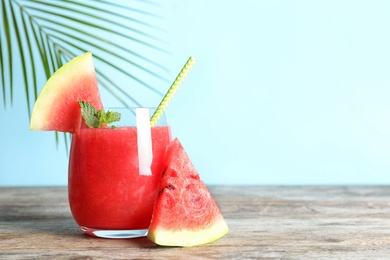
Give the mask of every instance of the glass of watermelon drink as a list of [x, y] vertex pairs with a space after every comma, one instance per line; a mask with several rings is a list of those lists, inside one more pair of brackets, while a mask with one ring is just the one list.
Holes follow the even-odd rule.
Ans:
[[163, 159], [166, 147], [171, 142], [171, 133], [164, 114], [161, 118], [158, 125], [151, 127], [152, 150], [153, 156], [151, 167], [151, 175], [141, 175], [139, 171], [136, 118], [134, 108], [124, 108], [118, 109], [114, 108], [109, 110], [120, 112], [122, 116], [121, 121], [114, 127], [90, 128], [86, 126], [83, 118], [78, 130], [72, 136], [69, 165], [69, 178], [68, 191], [71, 211], [76, 222], [85, 233], [94, 236], [108, 238], [128, 238], [145, 236], [151, 220], [159, 183], [163, 170]]

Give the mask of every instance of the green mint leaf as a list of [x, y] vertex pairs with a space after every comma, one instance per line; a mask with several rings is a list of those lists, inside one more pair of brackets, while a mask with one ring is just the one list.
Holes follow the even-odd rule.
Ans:
[[92, 105], [84, 101], [79, 101], [80, 106], [82, 111], [82, 115], [87, 125], [92, 128], [99, 128], [103, 125], [107, 125], [111, 123], [120, 121], [121, 115], [120, 113], [116, 112], [100, 110], [97, 111], [95, 107]]
[[106, 122], [105, 118], [106, 116], [106, 112], [103, 110], [98, 110], [96, 113], [96, 115], [99, 120], [101, 124], [107, 124], [104, 122]]
[[80, 101], [78, 102], [81, 108], [81, 113], [87, 125], [91, 128], [96, 128], [101, 127], [100, 121], [98, 117], [97, 118], [97, 113], [96, 108], [92, 105], [84, 101]]
[[120, 121], [121, 117], [121, 114], [119, 112], [107, 111], [106, 115], [106, 119], [105, 117], [107, 124], [109, 124], [115, 122], [116, 122]]

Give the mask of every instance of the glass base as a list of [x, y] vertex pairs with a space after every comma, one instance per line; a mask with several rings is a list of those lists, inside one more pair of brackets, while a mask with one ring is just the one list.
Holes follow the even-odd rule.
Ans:
[[116, 239], [133, 238], [145, 237], [147, 235], [148, 231], [147, 229], [133, 230], [105, 230], [93, 229], [86, 227], [81, 226], [80, 228], [87, 234], [93, 236], [103, 238], [112, 238]]

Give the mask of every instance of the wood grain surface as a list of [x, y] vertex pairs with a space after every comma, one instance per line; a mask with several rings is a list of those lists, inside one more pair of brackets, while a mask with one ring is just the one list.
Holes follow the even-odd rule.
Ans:
[[390, 259], [390, 187], [385, 186], [211, 186], [209, 188], [229, 226], [230, 230], [226, 236], [212, 243], [200, 246], [187, 248], [157, 246], [146, 238], [130, 239], [103, 239], [91, 237], [82, 233], [72, 218], [68, 205], [66, 187], [0, 187], [0, 259], [184, 259], [188, 260], [193, 259]]

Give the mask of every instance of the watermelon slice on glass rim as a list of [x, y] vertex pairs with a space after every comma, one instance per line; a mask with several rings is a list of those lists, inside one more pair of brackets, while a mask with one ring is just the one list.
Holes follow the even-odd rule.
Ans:
[[55, 72], [46, 83], [38, 97], [33, 108], [30, 124], [30, 130], [68, 132], [73, 134], [81, 119], [81, 111], [78, 101], [85, 101], [93, 105], [97, 109], [102, 109], [103, 105], [101, 100], [92, 57], [92, 53], [88, 52], [78, 56], [67, 63]]

